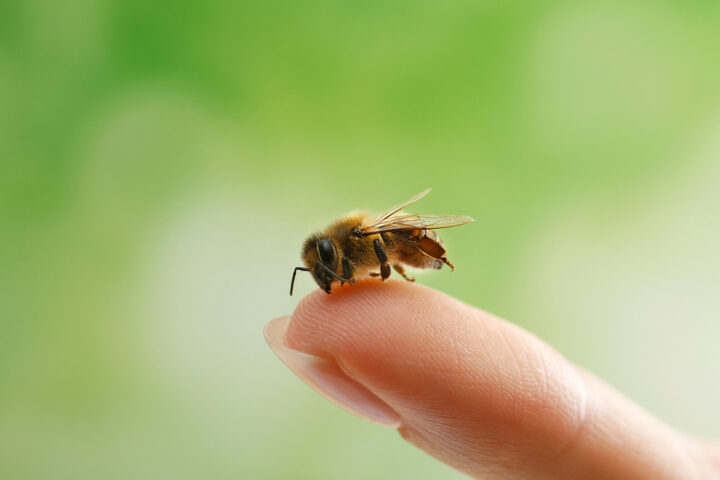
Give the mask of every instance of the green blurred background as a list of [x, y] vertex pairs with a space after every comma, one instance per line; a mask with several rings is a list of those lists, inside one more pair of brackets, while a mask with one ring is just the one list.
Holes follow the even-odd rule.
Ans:
[[299, 276], [294, 297], [287, 297], [290, 275], [305, 235], [352, 208], [381, 210], [431, 185], [435, 189], [413, 211], [473, 215], [478, 222], [443, 234], [457, 270], [428, 273], [420, 281], [516, 322], [549, 342], [570, 359], [600, 375], [656, 415], [687, 432], [718, 437], [720, 313], [720, 3], [700, 1], [613, 2], [433, 1], [295, 2], [47, 1], [10, 0], [0, 3], [0, 476], [4, 479], [368, 479], [464, 478], [403, 442], [396, 433], [357, 419], [322, 400], [288, 371], [265, 345], [260, 330], [269, 319], [288, 313], [315, 286], [309, 276]]

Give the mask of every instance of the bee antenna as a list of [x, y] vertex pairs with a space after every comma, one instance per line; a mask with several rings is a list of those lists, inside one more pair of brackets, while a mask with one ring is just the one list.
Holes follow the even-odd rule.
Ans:
[[293, 292], [294, 283], [295, 281], [296, 273], [298, 270], [303, 271], [309, 271], [309, 269], [304, 267], [295, 267], [292, 277], [290, 291], [290, 296], [292, 296]]
[[318, 262], [321, 267], [322, 267], [329, 273], [342, 282], [350, 283], [349, 282], [349, 280], [344, 278], [340, 276], [325, 265], [321, 262]]

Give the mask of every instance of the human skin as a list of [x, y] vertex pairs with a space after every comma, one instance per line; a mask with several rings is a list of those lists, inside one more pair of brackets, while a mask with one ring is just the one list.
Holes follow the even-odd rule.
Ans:
[[720, 447], [683, 434], [660, 422], [600, 380], [569, 361], [532, 334], [512, 324], [430, 288], [407, 282], [396, 281], [380, 282], [375, 279], [333, 290], [331, 296], [319, 290], [302, 299], [292, 316], [271, 321], [264, 332], [271, 347], [294, 372], [332, 402], [360, 416], [398, 430], [403, 438], [445, 463], [473, 477], [487, 479], [720, 479]]

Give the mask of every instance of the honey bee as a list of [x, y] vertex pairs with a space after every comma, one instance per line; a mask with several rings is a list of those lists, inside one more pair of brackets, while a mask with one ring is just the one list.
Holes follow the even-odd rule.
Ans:
[[296, 267], [293, 272], [290, 290], [291, 296], [297, 271], [309, 271], [320, 288], [329, 294], [333, 282], [352, 283], [367, 277], [379, 277], [384, 281], [390, 276], [391, 267], [408, 281], [415, 281], [405, 273], [405, 266], [421, 269], [440, 269], [444, 263], [454, 270], [454, 265], [448, 260], [442, 242], [434, 230], [462, 225], [473, 222], [472, 217], [451, 215], [405, 214], [402, 209], [418, 201], [430, 192], [429, 188], [372, 219], [366, 212], [355, 212], [330, 224], [323, 232], [313, 234], [305, 240], [302, 250], [303, 267]]

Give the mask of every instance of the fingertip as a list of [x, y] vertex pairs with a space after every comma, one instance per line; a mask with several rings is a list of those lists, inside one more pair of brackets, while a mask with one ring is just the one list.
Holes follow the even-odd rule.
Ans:
[[[554, 478], [579, 478], [578, 472], [671, 471], [677, 455], [659, 463], [652, 453], [673, 449], [673, 438], [624, 402], [590, 379], [549, 346], [521, 328], [432, 289], [410, 282], [369, 280], [333, 289], [331, 296], [318, 289], [301, 300], [291, 318], [283, 341], [288, 347], [330, 360], [338, 369], [331, 372], [348, 388], [334, 390], [335, 403], [353, 403], [356, 407], [347, 409], [383, 424], [398, 427], [403, 438], [458, 469], [480, 477], [502, 474], [520, 478], [534, 478], [541, 471]], [[607, 451], [619, 458], [614, 464], [601, 461]], [[628, 442], [637, 447], [629, 450], [623, 445]], [[632, 460], [644, 458], [633, 467]]]
[[319, 290], [313, 291], [301, 300], [293, 313], [286, 339], [288, 345], [311, 353], [331, 356], [350, 353], [364, 342], [392, 348], [399, 342], [405, 345], [403, 331], [407, 332], [407, 324], [419, 319], [428, 323], [444, 313], [452, 315], [451, 307], [460, 302], [440, 292], [415, 283], [390, 279], [384, 282], [377, 279], [366, 279], [353, 285], [335, 286], [330, 296]]
[[294, 312], [286, 338], [287, 345], [298, 350], [334, 359], [346, 374], [364, 385], [395, 410], [403, 420], [406, 434], [416, 444], [422, 438], [434, 446], [420, 446], [437, 455], [451, 442], [454, 450], [448, 455], [458, 457], [494, 438], [503, 438], [521, 450], [533, 451], [537, 449], [558, 455], [576, 434], [585, 401], [581, 382], [576, 382], [572, 370], [561, 357], [532, 335], [511, 324], [435, 290], [414, 283], [397, 281], [382, 282], [371, 280], [333, 290], [332, 296], [316, 291], [303, 299]]
[[400, 425], [401, 419], [394, 410], [360, 383], [347, 376], [341, 369], [336, 361], [332, 358], [321, 357], [294, 350], [285, 345], [285, 336], [290, 319], [289, 315], [277, 318], [268, 322], [263, 330], [266, 341], [271, 349], [287, 367], [309, 386], [329, 401], [351, 413], [384, 426], [396, 428]]

